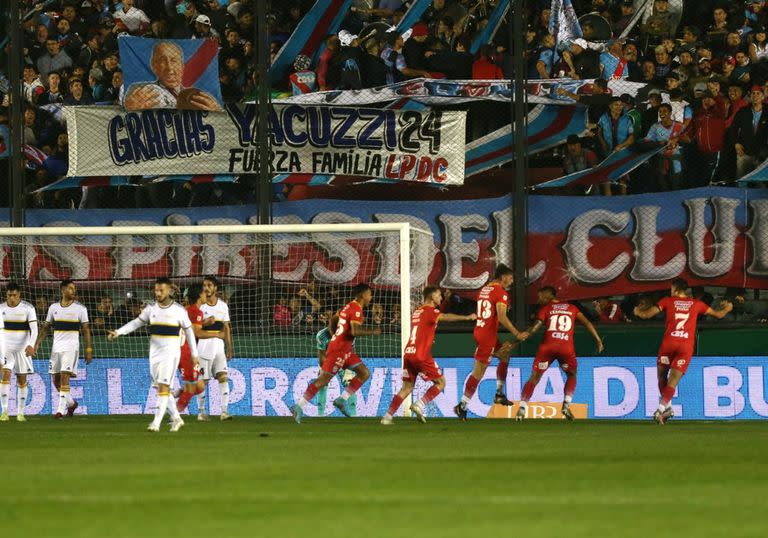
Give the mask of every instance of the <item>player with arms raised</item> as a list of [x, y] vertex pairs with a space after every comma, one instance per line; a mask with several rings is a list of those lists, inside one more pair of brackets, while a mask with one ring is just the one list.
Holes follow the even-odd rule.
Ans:
[[52, 376], [54, 384], [59, 392], [59, 401], [55, 417], [61, 420], [65, 415], [72, 416], [79, 404], [70, 397], [70, 378], [77, 376], [77, 366], [80, 348], [79, 336], [82, 331], [86, 346], [85, 355], [86, 364], [90, 364], [92, 360], [91, 336], [87, 309], [75, 299], [77, 292], [76, 285], [71, 280], [67, 279], [61, 282], [60, 287], [61, 297], [60, 301], [51, 305], [48, 310], [46, 320], [39, 333], [33, 350], [36, 354], [41, 342], [47, 335], [48, 327], [53, 326], [53, 343], [50, 355], [50, 365], [49, 372]]
[[0, 338], [0, 351], [4, 346], [4, 351], [0, 357], [0, 364], [2, 368], [2, 380], [0, 380], [0, 403], [2, 407], [1, 421], [8, 421], [8, 402], [11, 372], [15, 373], [17, 381], [17, 421], [21, 422], [25, 421], [24, 413], [28, 392], [27, 375], [34, 373], [32, 358], [34, 351], [33, 345], [38, 335], [37, 317], [35, 309], [30, 303], [21, 300], [20, 289], [16, 283], [9, 283], [6, 288], [6, 302], [0, 304], [0, 311], [2, 315], [0, 325], [3, 329], [3, 338]]
[[[202, 328], [211, 336], [201, 340], [199, 345], [201, 373], [203, 379], [206, 383], [213, 373], [219, 384], [221, 406], [220, 421], [229, 420], [233, 417], [228, 413], [229, 393], [229, 387], [227, 373], [227, 363], [233, 356], [233, 343], [231, 333], [229, 306], [218, 296], [219, 282], [215, 276], [210, 275], [203, 278], [203, 290], [207, 299], [200, 307], [205, 319], [212, 318], [213, 322]], [[205, 391], [198, 394], [198, 403], [199, 409], [198, 420], [205, 421], [209, 419], [206, 410]]]
[[489, 282], [480, 290], [477, 301], [476, 325], [474, 331], [474, 338], [476, 343], [475, 360], [473, 371], [467, 379], [460, 403], [454, 407], [454, 411], [461, 420], [466, 420], [468, 403], [474, 395], [494, 354], [499, 357], [500, 362], [497, 371], [497, 390], [494, 402], [505, 405], [511, 405], [504, 393], [508, 367], [509, 356], [512, 346], [510, 342], [502, 343], [498, 337], [499, 323], [521, 341], [526, 339], [528, 335], [517, 330], [507, 316], [507, 311], [509, 299], [507, 290], [513, 281], [513, 273], [511, 269], [502, 264], [497, 267], [493, 280]]
[[127, 335], [144, 326], [148, 326], [150, 337], [149, 355], [150, 369], [153, 386], [157, 386], [158, 398], [154, 419], [147, 428], [151, 432], [158, 432], [167, 409], [171, 419], [170, 431], [177, 432], [184, 424], [170, 391], [171, 383], [179, 363], [181, 351], [181, 335], [183, 331], [189, 346], [193, 364], [198, 361], [196, 341], [190, 320], [184, 308], [173, 300], [172, 295], [173, 286], [168, 278], [161, 277], [156, 280], [154, 288], [155, 303], [146, 306], [139, 316], [116, 330], [108, 330], [108, 339], [113, 342], [120, 336]]
[[674, 279], [671, 285], [671, 296], [662, 298], [656, 305], [650, 305], [644, 308], [639, 306], [635, 307], [634, 314], [641, 319], [650, 319], [662, 312], [666, 312], [665, 330], [657, 361], [657, 370], [660, 399], [659, 406], [652, 419], [659, 424], [663, 424], [674, 415], [670, 404], [680, 380], [687, 370], [693, 356], [698, 315], [706, 315], [721, 319], [734, 309], [732, 302], [724, 301], [720, 310], [714, 310], [705, 303], [687, 295], [688, 283], [683, 279]]
[[380, 422], [385, 425], [391, 425], [393, 417], [402, 403], [413, 391], [417, 376], [421, 376], [425, 381], [433, 383], [421, 399], [411, 405], [410, 409], [421, 423], [426, 423], [424, 411], [428, 403], [432, 401], [445, 387], [445, 378], [433, 358], [431, 351], [435, 336], [438, 321], [468, 321], [476, 319], [476, 314], [464, 315], [441, 313], [438, 308], [442, 301], [442, 293], [438, 287], [426, 287], [423, 293], [424, 303], [412, 313], [410, 337], [404, 352], [403, 377], [403, 384], [401, 389], [393, 398], [388, 410]]
[[545, 286], [538, 291], [538, 301], [541, 306], [538, 312], [536, 322], [528, 331], [530, 335], [545, 326], [545, 333], [534, 360], [532, 373], [523, 388], [519, 410], [516, 415], [516, 420], [522, 420], [526, 417], [528, 403], [537, 384], [552, 362], [557, 361], [566, 375], [562, 413], [567, 420], [574, 420], [570, 406], [576, 386], [577, 378], [577, 359], [574, 347], [574, 331], [576, 322], [581, 323], [596, 341], [598, 352], [602, 354], [603, 348], [602, 340], [592, 324], [575, 305], [559, 301], [556, 296], [556, 289], [550, 286]]
[[350, 382], [342, 395], [333, 402], [334, 406], [346, 416], [350, 416], [347, 406], [347, 401], [367, 380], [370, 376], [369, 370], [354, 351], [354, 340], [356, 336], [377, 335], [381, 334], [381, 328], [363, 328], [363, 309], [372, 301], [373, 295], [372, 290], [368, 284], [358, 284], [353, 290], [353, 300], [340, 311], [337, 329], [328, 346], [325, 359], [320, 376], [308, 386], [303, 396], [298, 403], [291, 407], [292, 414], [296, 422], [300, 424], [303, 413], [303, 409], [314, 397], [321, 388], [327, 385], [336, 373], [342, 369], [349, 369], [355, 371], [355, 376]]
[[[181, 378], [184, 386], [182, 392], [178, 395], [177, 408], [180, 413], [185, 410], [193, 396], [204, 392], [206, 388], [205, 383], [200, 377], [200, 364], [193, 362], [190, 348], [185, 339], [181, 349], [181, 356], [178, 368], [181, 374]], [[186, 310], [194, 331], [197, 342], [210, 338], [224, 338], [224, 331], [212, 331], [203, 326], [215, 323], [213, 318], [205, 319], [200, 307], [206, 301], [206, 294], [201, 285], [193, 284], [187, 290], [186, 296], [187, 302]]]

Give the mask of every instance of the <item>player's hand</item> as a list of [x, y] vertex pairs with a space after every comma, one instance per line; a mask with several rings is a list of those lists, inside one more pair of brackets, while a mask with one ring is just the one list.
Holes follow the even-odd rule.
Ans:
[[604, 350], [604, 345], [602, 339], [598, 339], [597, 344], [598, 353], [602, 353]]
[[140, 87], [130, 92], [125, 96], [124, 103], [124, 107], [128, 110], [140, 110], [144, 109], [157, 108], [161, 103], [159, 90], [148, 85], [146, 86]]
[[107, 333], [107, 337], [108, 341], [112, 341], [116, 340], [119, 336], [117, 332], [114, 330], [108, 330]]
[[36, 351], [33, 346], [27, 346], [25, 349], [25, 354], [30, 357], [34, 357], [36, 352]]
[[208, 326], [214, 323], [215, 322], [215, 318], [213, 316], [209, 316], [203, 320], [203, 326]]
[[730, 312], [733, 310], [734, 306], [732, 302], [727, 300], [723, 300], [725, 301], [722, 301], [722, 309], [726, 312]]
[[517, 335], [517, 339], [522, 342], [526, 340], [530, 337], [530, 333], [526, 332], [528, 331], [523, 331]]
[[229, 347], [226, 352], [226, 357], [228, 361], [232, 359], [234, 354], [233, 351], [234, 350], [230, 347]]
[[86, 350], [85, 357], [86, 364], [90, 364], [92, 362], [93, 358], [92, 354], [92, 350], [91, 350], [87, 348]]
[[477, 314], [475, 313], [473, 313], [468, 316], [468, 320], [473, 321], [477, 320]]
[[198, 356], [192, 356], [191, 358], [191, 362], [193, 366], [195, 369], [199, 369], [200, 365], [200, 361]]
[[190, 103], [192, 109], [198, 110], [215, 111], [220, 111], [221, 109], [218, 102], [210, 95], [206, 93], [196, 93], [190, 97], [189, 103]]

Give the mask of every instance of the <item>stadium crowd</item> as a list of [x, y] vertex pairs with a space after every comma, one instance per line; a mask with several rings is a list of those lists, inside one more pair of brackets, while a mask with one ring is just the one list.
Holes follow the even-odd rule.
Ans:
[[[549, 32], [550, 0], [528, 1], [528, 78], [597, 79], [574, 94], [575, 99], [589, 107], [590, 136], [574, 137], [551, 157], [562, 158], [563, 172], [577, 171], [593, 165], [611, 152], [640, 142], [665, 145], [665, 150], [642, 173], [630, 175], [622, 185], [592, 190], [603, 194], [656, 191], [732, 182], [750, 172], [768, 157], [768, 116], [761, 114], [768, 82], [768, 9], [763, 1], [685, 0], [652, 0], [652, 13], [620, 38], [643, 0], [572, 0], [577, 13], [581, 15], [584, 38], [558, 43]], [[246, 203], [254, 199], [248, 180], [233, 184], [155, 183], [136, 177], [132, 188], [70, 189], [31, 194], [67, 174], [68, 142], [61, 105], [120, 104], [124, 88], [117, 39], [124, 34], [160, 38], [214, 38], [220, 42], [220, 79], [224, 100], [231, 103], [253, 98], [256, 86], [254, 58], [254, 0], [19, 0], [28, 14], [24, 17], [23, 122], [29, 206], [50, 208], [93, 207], [157, 207]], [[412, 2], [405, 0], [355, 0], [339, 34], [327, 36], [317, 63], [299, 54], [288, 77], [273, 81], [275, 94], [374, 87], [419, 77], [459, 79], [503, 79], [512, 77], [507, 24], [501, 24], [492, 41], [475, 55], [469, 52], [471, 41], [486, 24], [498, 0], [436, 0], [405, 37], [375, 29], [398, 23]], [[271, 54], [273, 59], [314, 2], [289, 0], [270, 3]], [[5, 39], [0, 78], [0, 128], [8, 133], [8, 43]], [[644, 83], [642, 91], [617, 91], [622, 81]]]

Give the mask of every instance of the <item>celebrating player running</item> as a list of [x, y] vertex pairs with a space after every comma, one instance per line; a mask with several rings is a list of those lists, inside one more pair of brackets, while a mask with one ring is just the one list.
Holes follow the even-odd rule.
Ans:
[[507, 342], [502, 344], [498, 337], [498, 329], [499, 323], [521, 341], [527, 338], [529, 334], [518, 331], [507, 316], [508, 298], [507, 290], [513, 281], [513, 270], [501, 264], [496, 269], [493, 280], [489, 282], [480, 290], [477, 301], [476, 325], [474, 331], [474, 336], [477, 346], [475, 353], [475, 362], [473, 370], [466, 382], [463, 395], [459, 404], [454, 407], [454, 411], [461, 420], [466, 420], [467, 414], [467, 405], [475, 393], [480, 382], [494, 354], [501, 360], [497, 369], [497, 390], [495, 402], [507, 405], [511, 404], [504, 394], [511, 343]]
[[424, 409], [445, 387], [445, 378], [432, 357], [431, 348], [434, 341], [438, 321], [467, 321], [477, 319], [476, 314], [460, 315], [440, 312], [438, 308], [442, 301], [442, 293], [438, 287], [426, 287], [423, 293], [424, 304], [412, 313], [410, 337], [404, 352], [403, 379], [402, 388], [393, 398], [387, 412], [382, 419], [381, 423], [385, 425], [392, 425], [392, 418], [402, 403], [413, 391], [417, 376], [421, 376], [426, 381], [433, 383], [421, 399], [409, 407], [420, 422], [425, 423]]
[[524, 386], [519, 409], [515, 418], [520, 421], [526, 417], [528, 403], [537, 384], [552, 362], [557, 361], [566, 375], [562, 413], [567, 420], [574, 420], [570, 407], [577, 381], [577, 360], [574, 347], [574, 337], [575, 321], [581, 323], [594, 338], [599, 352], [603, 352], [603, 342], [591, 322], [573, 305], [566, 302], [561, 302], [557, 299], [555, 287], [547, 286], [540, 289], [538, 293], [538, 301], [541, 306], [538, 312], [536, 322], [528, 331], [531, 335], [545, 326], [545, 333], [534, 360], [532, 374]]
[[721, 319], [733, 310], [733, 303], [723, 300], [721, 309], [715, 310], [699, 300], [687, 295], [688, 283], [683, 279], [675, 279], [671, 285], [671, 296], [662, 298], [657, 304], [644, 307], [636, 306], [633, 314], [642, 319], [649, 319], [662, 312], [666, 312], [665, 330], [657, 361], [657, 370], [660, 399], [659, 407], [655, 412], [653, 418], [656, 423], [663, 424], [674, 414], [670, 403], [680, 380], [687, 370], [693, 356], [698, 315], [706, 315]]
[[296, 405], [291, 407], [292, 414], [296, 422], [300, 424], [303, 413], [303, 407], [307, 405], [322, 387], [326, 386], [336, 373], [341, 369], [347, 369], [354, 370], [356, 374], [347, 387], [342, 395], [333, 402], [334, 406], [346, 416], [350, 416], [347, 406], [347, 401], [367, 380], [370, 376], [369, 370], [354, 351], [354, 340], [356, 336], [377, 335], [381, 334], [381, 328], [368, 329], [363, 327], [363, 310], [372, 300], [373, 294], [369, 284], [358, 284], [353, 290], [354, 299], [343, 308], [339, 314], [338, 327], [327, 348], [325, 361], [322, 366], [322, 371], [316, 380], [309, 384], [303, 396]]
[[167, 409], [171, 419], [170, 431], [177, 432], [184, 424], [169, 389], [179, 363], [181, 351], [181, 335], [183, 331], [189, 346], [193, 363], [198, 361], [198, 353], [194, 334], [190, 320], [184, 308], [173, 300], [171, 295], [173, 287], [169, 278], [161, 277], [156, 280], [154, 287], [155, 303], [146, 306], [138, 317], [116, 330], [108, 330], [108, 340], [113, 341], [120, 336], [126, 335], [146, 325], [149, 327], [150, 340], [149, 357], [152, 384], [158, 389], [158, 403], [153, 421], [149, 424], [148, 431], [155, 432], [159, 430], [164, 415]]

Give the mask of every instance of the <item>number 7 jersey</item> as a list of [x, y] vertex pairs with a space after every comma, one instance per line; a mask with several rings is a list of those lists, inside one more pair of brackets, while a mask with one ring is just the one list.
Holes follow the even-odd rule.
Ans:
[[662, 311], [666, 313], [666, 321], [663, 341], [662, 345], [674, 343], [687, 345], [692, 352], [694, 347], [698, 316], [705, 313], [709, 308], [707, 304], [695, 298], [664, 297], [657, 304], [658, 308]]
[[498, 338], [498, 332], [499, 320], [497, 314], [497, 304], [502, 303], [506, 308], [508, 304], [508, 292], [499, 284], [483, 286], [478, 295], [477, 302], [477, 309], [476, 313], [477, 317], [474, 333], [475, 341], [479, 344], [486, 343], [494, 347]]

